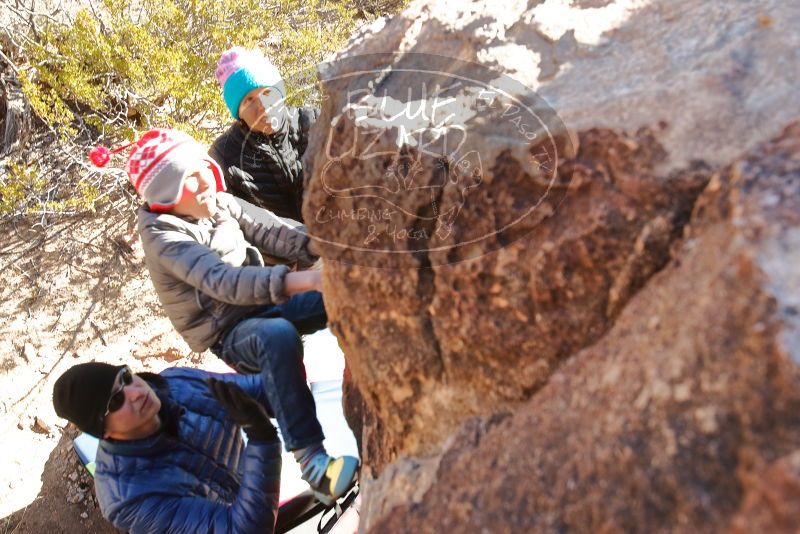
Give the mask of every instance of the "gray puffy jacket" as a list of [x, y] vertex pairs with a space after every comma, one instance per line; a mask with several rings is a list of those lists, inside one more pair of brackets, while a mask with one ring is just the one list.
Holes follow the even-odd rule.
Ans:
[[245, 213], [234, 197], [226, 193], [219, 193], [217, 197], [218, 213], [212, 218], [198, 221], [176, 215], [152, 213], [145, 204], [138, 211], [138, 231], [141, 237], [147, 267], [159, 298], [172, 324], [194, 351], [201, 352], [213, 346], [222, 333], [245, 316], [266, 305], [285, 302], [284, 278], [289, 270], [285, 264], [266, 268], [259, 251], [301, 266], [310, 266], [317, 259], [307, 250], [308, 238], [302, 226], [296, 229], [280, 224], [272, 227], [257, 223]]

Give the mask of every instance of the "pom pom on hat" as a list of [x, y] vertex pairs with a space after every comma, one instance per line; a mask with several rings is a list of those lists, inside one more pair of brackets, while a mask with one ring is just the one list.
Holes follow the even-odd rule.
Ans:
[[97, 146], [90, 150], [89, 157], [92, 163], [97, 167], [105, 167], [110, 161], [111, 155], [126, 149], [131, 146], [140, 142], [142, 141], [128, 143], [122, 146], [110, 150], [103, 146]]
[[97, 167], [105, 167], [110, 160], [111, 152], [105, 147], [101, 146], [97, 146], [92, 149], [89, 153], [89, 157], [93, 164]]

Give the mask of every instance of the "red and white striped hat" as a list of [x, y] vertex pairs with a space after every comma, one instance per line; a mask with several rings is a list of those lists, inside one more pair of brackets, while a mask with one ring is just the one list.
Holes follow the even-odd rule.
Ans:
[[131, 183], [139, 194], [148, 204], [152, 211], [161, 212], [169, 211], [181, 200], [185, 176], [206, 164], [215, 176], [217, 192], [226, 190], [221, 169], [208, 155], [205, 147], [183, 132], [169, 129], [154, 129], [147, 132], [136, 142], [110, 151], [103, 147], [97, 147], [90, 152], [90, 157], [94, 164], [101, 167], [107, 165], [111, 154], [133, 145], [125, 168]]

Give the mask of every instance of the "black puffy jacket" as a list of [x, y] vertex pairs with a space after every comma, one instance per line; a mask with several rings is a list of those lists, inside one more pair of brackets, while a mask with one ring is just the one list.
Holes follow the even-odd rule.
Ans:
[[319, 115], [319, 109], [307, 107], [297, 108], [288, 108], [288, 116], [281, 130], [269, 135], [252, 132], [240, 121], [236, 122], [214, 142], [208, 154], [222, 167], [229, 193], [270, 211], [277, 215], [302, 222], [303, 179], [301, 158], [306, 149], [308, 141], [308, 131]]

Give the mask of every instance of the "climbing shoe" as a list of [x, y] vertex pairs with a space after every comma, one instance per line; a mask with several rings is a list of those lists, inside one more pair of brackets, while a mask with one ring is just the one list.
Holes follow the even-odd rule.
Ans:
[[308, 483], [318, 500], [328, 506], [345, 493], [355, 482], [359, 463], [357, 458], [349, 456], [342, 456], [334, 459], [323, 452], [316, 454], [305, 463], [301, 464], [302, 478]]

